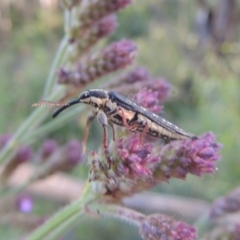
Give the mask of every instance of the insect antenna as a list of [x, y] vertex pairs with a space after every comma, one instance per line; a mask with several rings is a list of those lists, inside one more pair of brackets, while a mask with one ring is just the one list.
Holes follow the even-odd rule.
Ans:
[[67, 108], [75, 104], [80, 103], [79, 100], [80, 99], [75, 99], [77, 100], [74, 100], [64, 105], [62, 105], [62, 107], [57, 110], [53, 115], [52, 117], [55, 118], [58, 114], [59, 116], [59, 112], [60, 113]]
[[39, 102], [32, 104], [32, 107], [45, 106], [64, 106], [67, 104], [55, 102], [44, 100], [40, 100]]

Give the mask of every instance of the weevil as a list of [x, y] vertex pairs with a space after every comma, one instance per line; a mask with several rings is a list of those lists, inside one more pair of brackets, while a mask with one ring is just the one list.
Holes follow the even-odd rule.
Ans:
[[112, 91], [108, 91], [100, 89], [91, 89], [81, 93], [78, 99], [72, 101], [58, 109], [53, 115], [53, 119], [61, 112], [67, 108], [75, 104], [82, 103], [90, 105], [92, 108], [92, 112], [87, 119], [87, 122], [83, 140], [83, 143], [86, 144], [90, 124], [96, 116], [98, 121], [102, 126], [104, 135], [103, 140], [103, 144], [104, 148], [107, 148], [107, 125], [110, 125], [112, 127], [113, 137], [115, 141], [115, 135], [114, 124], [122, 126], [133, 132], [137, 131], [141, 132], [140, 141], [143, 145], [143, 140], [146, 134], [163, 139], [168, 141], [175, 140], [180, 140], [190, 138], [194, 139], [198, 137], [186, 132], [180, 128], [159, 116], [134, 102], [127, 98], [117, 93]]

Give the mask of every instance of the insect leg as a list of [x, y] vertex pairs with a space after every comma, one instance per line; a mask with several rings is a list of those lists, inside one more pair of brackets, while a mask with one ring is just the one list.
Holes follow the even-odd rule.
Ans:
[[115, 135], [116, 137], [115, 133], [115, 129], [113, 123], [110, 121], [108, 122], [112, 129], [113, 140], [115, 141], [116, 138]]
[[103, 140], [103, 145], [106, 150], [107, 148], [107, 128], [108, 120], [106, 115], [103, 111], [99, 111], [97, 114], [97, 118], [98, 122], [102, 125], [103, 129], [103, 135], [104, 133]]
[[123, 124], [124, 128], [125, 127], [129, 130], [133, 132], [134, 132], [139, 129], [137, 128], [143, 125], [144, 127], [140, 135], [140, 145], [144, 146], [144, 145], [143, 141], [149, 129], [148, 123], [146, 121], [145, 125], [145, 127], [143, 123], [139, 124], [140, 123], [136, 122], [131, 125], [128, 124], [126, 120], [125, 113], [124, 115], [124, 110], [120, 108]]
[[143, 130], [140, 135], [140, 145], [144, 146], [144, 145], [143, 141], [149, 129], [148, 123], [147, 122]]
[[122, 120], [123, 122], [123, 126], [130, 131], [134, 132], [134, 130], [135, 132], [138, 126], [137, 122], [136, 124], [135, 122], [134, 124], [130, 126], [127, 122], [125, 114], [123, 109], [121, 107], [119, 110], [121, 113]]
[[92, 113], [92, 114], [88, 116], [86, 124], [86, 127], [84, 132], [83, 143], [83, 151], [84, 153], [86, 149], [86, 145], [89, 132], [89, 126], [94, 119], [96, 115], [97, 114]]

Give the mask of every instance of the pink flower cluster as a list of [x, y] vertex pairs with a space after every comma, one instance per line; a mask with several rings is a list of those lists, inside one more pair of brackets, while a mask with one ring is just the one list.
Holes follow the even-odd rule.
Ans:
[[219, 151], [221, 147], [220, 144], [216, 143], [214, 135], [211, 133], [201, 135], [198, 139], [190, 139], [179, 141], [173, 141], [166, 145], [147, 143], [143, 146], [140, 143], [139, 137], [133, 134], [119, 139], [115, 142], [111, 143], [108, 155], [101, 150], [96, 153], [92, 153], [89, 157], [90, 175], [89, 180], [95, 192], [100, 192], [108, 201], [112, 199], [120, 201], [122, 198], [137, 192], [145, 190], [171, 178], [185, 179], [188, 174], [193, 174], [199, 176], [203, 174], [209, 174], [214, 172], [216, 161], [220, 159]]

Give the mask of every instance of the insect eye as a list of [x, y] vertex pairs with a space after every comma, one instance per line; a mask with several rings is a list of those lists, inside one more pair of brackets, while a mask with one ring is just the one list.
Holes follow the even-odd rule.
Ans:
[[92, 102], [92, 106], [96, 108], [98, 108], [98, 105], [94, 102]]

